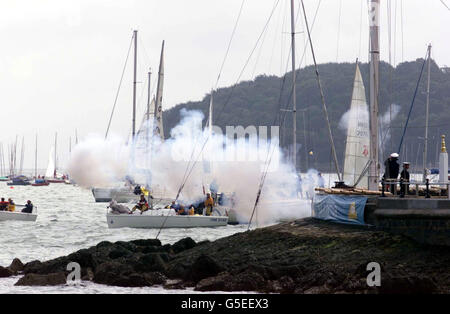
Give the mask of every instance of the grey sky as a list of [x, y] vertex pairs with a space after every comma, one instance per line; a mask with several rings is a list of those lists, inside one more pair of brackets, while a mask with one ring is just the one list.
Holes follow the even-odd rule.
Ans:
[[[138, 89], [139, 121], [146, 101], [145, 86], [148, 68], [152, 67], [154, 80], [157, 71], [161, 41], [166, 39], [164, 109], [181, 102], [201, 99], [214, 85], [242, 0], [156, 0], [116, 1], [94, 0], [77, 1], [45, 0], [14, 1], [0, 0], [0, 35], [2, 46], [0, 53], [0, 104], [2, 120], [0, 138], [4, 146], [13, 142], [16, 136], [25, 136], [25, 168], [34, 165], [34, 136], [37, 131], [39, 138], [39, 167], [46, 167], [48, 153], [54, 139], [54, 132], [58, 132], [58, 152], [62, 163], [67, 158], [70, 135], [73, 143], [76, 127], [80, 139], [90, 133], [104, 134], [133, 29], [139, 29], [138, 74], [140, 83]], [[289, 0], [247, 0], [218, 87], [231, 85], [235, 82], [259, 35], [275, 3], [279, 1], [261, 45], [256, 50], [241, 79], [248, 79], [263, 73], [279, 75], [284, 72], [289, 50]], [[440, 66], [450, 65], [450, 13], [439, 0], [391, 0], [392, 16], [392, 27], [397, 26], [396, 32], [392, 31], [392, 62], [408, 61], [424, 56], [429, 42], [433, 44], [433, 57]], [[354, 62], [356, 56], [365, 63], [367, 59], [368, 28], [366, 0], [322, 0], [313, 33], [313, 41], [319, 63], [339, 61]], [[123, 136], [129, 133], [131, 126], [131, 111], [132, 63], [129, 62], [111, 130]], [[388, 61], [387, 0], [381, 0], [381, 59]], [[299, 61], [304, 48], [303, 22], [299, 19], [297, 23], [297, 57]], [[304, 0], [310, 23], [319, 0]], [[311, 58], [308, 52], [302, 64], [310, 64]], [[339, 8], [341, 4], [341, 20], [339, 29]], [[403, 50], [401, 23], [403, 16]], [[443, 1], [450, 5], [450, 0]]]

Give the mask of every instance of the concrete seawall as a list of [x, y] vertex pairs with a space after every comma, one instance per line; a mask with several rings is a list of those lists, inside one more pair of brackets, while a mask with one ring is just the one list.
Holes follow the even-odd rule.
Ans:
[[450, 200], [446, 199], [429, 199], [407, 198], [387, 198], [379, 197], [370, 201], [366, 207], [367, 212], [366, 216], [367, 222], [374, 225], [383, 230], [398, 234], [402, 234], [410, 237], [421, 243], [436, 245], [441, 245], [450, 246]]

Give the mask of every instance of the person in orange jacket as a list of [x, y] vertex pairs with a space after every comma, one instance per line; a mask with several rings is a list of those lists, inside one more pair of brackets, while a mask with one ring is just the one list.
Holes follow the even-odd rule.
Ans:
[[211, 215], [214, 204], [214, 202], [213, 198], [212, 198], [210, 193], [207, 193], [206, 198], [204, 203], [205, 207], [204, 215], [209, 216]]

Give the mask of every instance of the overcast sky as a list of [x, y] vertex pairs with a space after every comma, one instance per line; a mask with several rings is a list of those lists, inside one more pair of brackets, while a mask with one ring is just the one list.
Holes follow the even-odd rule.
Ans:
[[[34, 166], [34, 135], [39, 135], [39, 167], [46, 167], [49, 149], [54, 140], [54, 134], [58, 131], [58, 153], [62, 162], [67, 159], [70, 135], [73, 143], [76, 129], [80, 140], [90, 133], [104, 134], [113, 103], [133, 29], [138, 29], [138, 108], [139, 120], [146, 102], [146, 78], [149, 67], [153, 69], [152, 85], [156, 87], [156, 79], [161, 43], [165, 39], [165, 80], [163, 110], [182, 102], [202, 99], [215, 84], [242, 0], [236, 0], [108, 0], [71, 1], [67, 0], [0, 0], [0, 107], [1, 125], [0, 140], [4, 147], [25, 136], [25, 168]], [[241, 17], [218, 86], [228, 86], [235, 83], [275, 5], [269, 24], [240, 79], [250, 79], [259, 74], [281, 74], [285, 71], [289, 48], [289, 0], [247, 0], [244, 4]], [[425, 56], [427, 43], [433, 43], [433, 57], [440, 66], [450, 65], [450, 11], [438, 0], [391, 0], [391, 62], [396, 64]], [[322, 0], [312, 34], [318, 62], [354, 62], [357, 56], [363, 62], [367, 61], [368, 24], [366, 0]], [[125, 137], [131, 130], [132, 90], [132, 61], [130, 57], [112, 125], [112, 131]], [[387, 0], [381, 0], [381, 59], [389, 61]], [[296, 25], [297, 59], [300, 64], [305, 42], [303, 20], [299, 17]], [[311, 25], [319, 0], [305, 0], [306, 11]], [[312, 63], [308, 52], [301, 65]], [[295, 0], [297, 13], [299, 1]], [[450, 6], [450, 0], [443, 0]]]

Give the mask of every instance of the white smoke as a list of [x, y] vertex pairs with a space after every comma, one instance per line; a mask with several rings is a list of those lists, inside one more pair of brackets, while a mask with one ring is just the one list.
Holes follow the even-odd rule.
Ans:
[[[391, 138], [392, 130], [390, 127], [390, 121], [394, 121], [396, 117], [400, 111], [401, 107], [400, 106], [396, 104], [392, 104], [389, 110], [389, 107], [386, 112], [380, 116], [379, 117], [379, 146], [380, 152], [384, 153], [386, 149], [390, 139]], [[394, 152], [389, 152], [392, 153]]]
[[365, 105], [363, 107], [361, 106], [356, 107], [356, 109], [350, 109], [343, 114], [339, 122], [338, 127], [342, 130], [346, 132], [347, 132], [348, 128], [350, 124], [350, 121], [356, 121], [354, 120], [361, 121], [369, 121], [369, 114], [368, 107], [369, 106]]
[[[175, 198], [179, 189], [183, 185], [179, 200], [188, 204], [204, 199], [203, 190], [209, 191], [209, 186], [214, 180], [219, 191], [232, 196], [235, 202], [234, 207], [241, 222], [247, 222], [253, 210], [264, 168], [268, 170], [255, 217], [259, 223], [270, 223], [285, 218], [296, 218], [308, 216], [310, 212], [310, 202], [297, 200], [298, 180], [294, 167], [286, 161], [278, 145], [278, 137], [264, 141], [260, 136], [259, 140], [241, 138], [231, 140], [216, 130], [206, 143], [209, 132], [202, 129], [203, 114], [198, 111], [181, 110], [181, 122], [171, 130], [170, 138], [163, 142], [155, 140], [150, 151], [138, 143], [143, 139], [139, 135], [136, 140], [134, 153], [130, 153], [131, 149], [116, 139], [106, 141], [98, 137], [92, 137], [77, 145], [73, 151], [68, 170], [72, 178], [82, 187], [105, 186], [113, 186], [126, 175], [133, 177], [138, 183], [150, 186], [156, 190], [164, 191], [163, 198]], [[272, 156], [269, 164], [267, 156]], [[188, 179], [184, 180], [188, 172]], [[313, 178], [312, 174], [307, 178]]]

